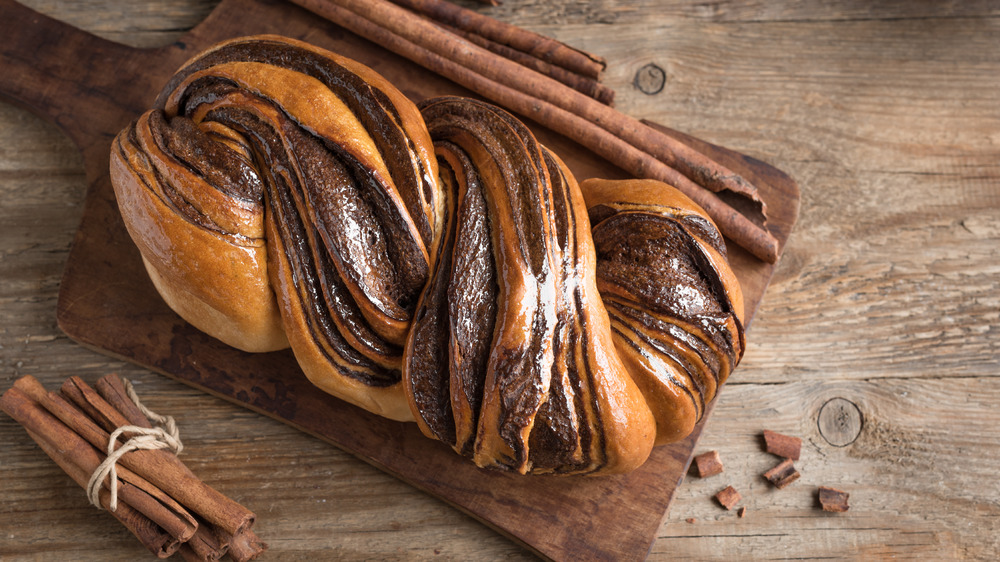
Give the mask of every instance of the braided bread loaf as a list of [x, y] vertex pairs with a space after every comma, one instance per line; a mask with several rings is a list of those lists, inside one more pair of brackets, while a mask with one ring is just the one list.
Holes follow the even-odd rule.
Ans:
[[363, 65], [301, 42], [273, 35], [225, 41], [192, 59], [171, 78], [152, 109], [120, 133], [112, 146], [111, 175], [122, 216], [157, 290], [177, 313], [201, 330], [247, 352], [270, 351], [290, 346], [306, 377], [323, 390], [382, 416], [416, 423], [427, 436], [444, 441], [480, 466], [539, 473], [619, 473], [639, 467], [655, 444], [684, 438], [743, 353], [742, 298], [717, 230], [692, 201], [661, 183], [587, 181], [580, 187], [561, 159], [539, 144], [525, 125], [503, 110], [484, 102], [454, 97], [428, 99], [419, 109], [387, 81]]

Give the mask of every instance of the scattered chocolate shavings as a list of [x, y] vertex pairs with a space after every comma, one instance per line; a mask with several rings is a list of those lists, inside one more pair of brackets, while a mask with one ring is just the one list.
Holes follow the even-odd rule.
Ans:
[[724, 468], [718, 452], [713, 450], [709, 452], [699, 455], [694, 458], [695, 463], [699, 476], [703, 478], [719, 474], [723, 472]]
[[780, 489], [785, 487], [799, 478], [800, 474], [795, 468], [791, 459], [786, 459], [764, 474], [764, 477], [776, 487]]
[[818, 494], [820, 503], [824, 511], [839, 512], [845, 512], [849, 510], [848, 500], [850, 495], [846, 492], [832, 488], [820, 486]]
[[766, 451], [781, 457], [794, 460], [799, 460], [802, 440], [799, 438], [781, 434], [768, 430], [763, 431], [765, 442]]

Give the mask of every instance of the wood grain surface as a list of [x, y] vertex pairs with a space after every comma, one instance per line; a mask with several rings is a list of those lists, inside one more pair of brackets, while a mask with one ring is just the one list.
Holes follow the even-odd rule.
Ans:
[[[679, 443], [657, 448], [641, 468], [616, 478], [543, 478], [485, 472], [421, 435], [414, 424], [400, 424], [358, 410], [326, 395], [307, 381], [290, 352], [244, 354], [194, 329], [170, 310], [155, 291], [123, 224], [107, 172], [111, 138], [149, 104], [148, 100], [188, 56], [224, 39], [250, 34], [275, 33], [306, 40], [373, 67], [416, 101], [445, 94], [471, 95], [446, 81], [338, 27], [317, 20], [312, 14], [282, 2], [255, 0], [225, 0], [202, 23], [164, 48], [137, 49], [101, 38], [8, 0], [0, 0], [0, 34], [9, 42], [0, 57], [8, 72], [0, 76], [0, 93], [58, 125], [82, 150], [88, 187], [81, 220], [62, 278], [57, 306], [57, 325], [76, 343], [150, 369], [283, 422], [333, 444], [470, 515], [541, 556], [553, 560], [606, 559], [639, 560], [645, 558], [677, 488], [682, 481], [702, 426]], [[795, 182], [779, 170], [756, 160], [655, 125], [753, 182], [769, 205], [769, 229], [781, 245], [787, 241], [799, 211], [800, 190]], [[742, 287], [746, 326], [750, 323], [776, 267], [733, 247], [729, 258]], [[622, 171], [552, 132], [535, 126], [535, 134], [580, 177], [620, 178]]]
[[[851, 558], [996, 559], [1000, 549], [994, 528], [1000, 512], [998, 415], [1000, 400], [1000, 170], [1000, 8], [992, 3], [936, 4], [804, 3], [507, 2], [502, 8], [478, 8], [607, 57], [618, 108], [772, 162], [798, 180], [804, 193], [799, 223], [749, 334], [749, 352], [719, 400], [697, 448], [718, 450], [727, 470], [707, 479], [688, 475], [660, 529], [649, 559]], [[32, 374], [52, 386], [74, 373], [90, 380], [114, 370], [133, 379], [154, 410], [175, 414], [188, 444], [183, 457], [197, 474], [240, 501], [260, 507], [258, 528], [274, 559], [531, 559], [531, 554], [475, 520], [350, 456], [289, 427], [124, 362], [113, 361], [69, 341], [56, 326], [56, 297], [71, 241], [79, 223], [86, 186], [82, 157], [58, 129], [20, 108], [0, 103], [0, 387], [7, 388], [19, 375]], [[80, 491], [6, 417], [0, 420], [0, 558], [134, 560], [145, 555], [133, 538], [87, 505]], [[215, 2], [90, 0], [81, 2], [25, 1], [35, 9], [110, 39], [136, 46], [167, 45], [208, 14]], [[779, 491], [759, 476], [778, 461], [763, 451], [760, 430], [767, 428], [804, 438], [799, 481]], [[823, 513], [815, 497], [820, 484], [851, 492], [851, 510], [844, 514]], [[722, 509], [711, 497], [730, 483], [741, 493], [746, 517]], [[664, 76], [663, 89], [650, 96], [634, 85], [641, 72]]]

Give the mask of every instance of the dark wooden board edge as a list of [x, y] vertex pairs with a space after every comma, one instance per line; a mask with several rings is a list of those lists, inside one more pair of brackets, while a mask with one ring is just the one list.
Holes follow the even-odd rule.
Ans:
[[[81, 146], [90, 183], [79, 228], [65, 269], [57, 311], [58, 326], [71, 338], [89, 348], [140, 365], [289, 424], [327, 441], [451, 504], [544, 557], [554, 559], [644, 559], [677, 486], [682, 481], [702, 426], [683, 442], [658, 448], [643, 467], [626, 476], [588, 479], [529, 477], [481, 471], [418, 433], [414, 425], [387, 421], [345, 404], [316, 390], [302, 377], [289, 352], [253, 356], [233, 350], [191, 328], [164, 305], [146, 276], [138, 255], [121, 223], [105, 166], [112, 132], [98, 128], [106, 123], [56, 122]], [[280, 32], [321, 44], [343, 39], [347, 33], [289, 5], [261, 0], [225, 0], [203, 24], [182, 40], [155, 53], [157, 63], [174, 66], [196, 50], [224, 37], [247, 33]], [[772, 167], [733, 152], [685, 138], [761, 184], [762, 193], [771, 206], [771, 229], [784, 245], [797, 216], [799, 194], [794, 182]], [[731, 257], [747, 295], [747, 318], [752, 318], [775, 267], [734, 248]], [[582, 177], [619, 174], [570, 141], [535, 128], [541, 140], [562, 155], [570, 149], [583, 155], [568, 164]], [[32, 109], [46, 117], [68, 110], [73, 102], [66, 99], [77, 87], [99, 98], [115, 80], [103, 75], [104, 85], [72, 84], [44, 102], [36, 101]], [[356, 57], [384, 73], [409, 65], [404, 74], [423, 76], [427, 74], [362, 40]], [[116, 128], [149, 94], [147, 85], [133, 93], [111, 126]], [[152, 52], [123, 61], [133, 70], [150, 68]], [[110, 48], [118, 58], [128, 53], [103, 40], [95, 42], [105, 56]], [[87, 40], [78, 36], [74, 51], [85, 54]], [[144, 84], [156, 79], [153, 72], [145, 73]], [[440, 93], [456, 93], [452, 85]], [[449, 474], [447, 482], [434, 475]], [[422, 92], [406, 92], [417, 99]]]

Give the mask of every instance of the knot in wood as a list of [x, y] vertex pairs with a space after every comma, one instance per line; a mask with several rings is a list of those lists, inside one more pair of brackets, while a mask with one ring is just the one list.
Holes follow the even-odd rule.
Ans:
[[653, 95], [657, 94], [663, 90], [666, 79], [666, 73], [661, 67], [653, 63], [648, 63], [638, 70], [634, 79], [634, 84], [639, 90], [648, 95]]
[[844, 447], [854, 442], [860, 434], [863, 424], [863, 417], [859, 407], [849, 400], [838, 397], [830, 400], [823, 404], [819, 410], [817, 423], [820, 434], [830, 444], [837, 447]]

